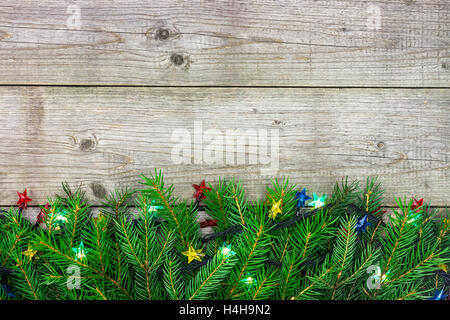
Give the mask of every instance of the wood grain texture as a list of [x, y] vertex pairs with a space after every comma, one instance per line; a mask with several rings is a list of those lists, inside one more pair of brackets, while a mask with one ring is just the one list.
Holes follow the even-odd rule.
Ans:
[[[3, 0], [0, 5], [0, 84], [110, 85], [213, 86], [328, 86], [335, 87], [353, 86], [374, 87], [449, 87], [450, 81], [449, 41], [450, 37], [450, 0], [406, 0], [352, 1], [261, 0], [257, 1], [239, 0], [218, 1], [214, 0], [115, 0], [78, 1], [60, 0], [37, 1], [33, 0]], [[76, 3], [80, 9], [80, 26], [76, 24], [75, 12], [68, 7]], [[380, 9], [380, 20], [372, 19], [377, 13]]]
[[[138, 182], [140, 173], [150, 174], [156, 168], [162, 168], [168, 183], [173, 183], [179, 196], [189, 199], [193, 193], [192, 183], [198, 183], [203, 179], [214, 184], [220, 176], [240, 178], [252, 199], [262, 196], [271, 178], [289, 176], [292, 182], [306, 187], [313, 193], [330, 192], [335, 181], [344, 176], [363, 179], [367, 176], [379, 176], [386, 189], [387, 205], [395, 205], [394, 196], [422, 196], [436, 206], [449, 205], [450, 175], [450, 95], [446, 89], [392, 89], [196, 88], [26, 87], [0, 87], [0, 205], [12, 205], [17, 201], [16, 192], [28, 188], [35, 205], [44, 203], [46, 198], [61, 190], [61, 181], [68, 181], [71, 185], [84, 184], [94, 204], [99, 203], [108, 191], [126, 186], [139, 187]], [[227, 130], [240, 130], [244, 139], [243, 150], [227, 148]], [[213, 162], [207, 158], [211, 139], [216, 139], [216, 146], [224, 148], [222, 161]], [[187, 163], [180, 163], [174, 155], [182, 141], [188, 143]], [[279, 169], [266, 175], [261, 173], [275, 163]], [[194, 135], [200, 126], [203, 139], [202, 145]], [[266, 145], [260, 132], [267, 129], [268, 141]], [[278, 148], [273, 138], [278, 136]]]

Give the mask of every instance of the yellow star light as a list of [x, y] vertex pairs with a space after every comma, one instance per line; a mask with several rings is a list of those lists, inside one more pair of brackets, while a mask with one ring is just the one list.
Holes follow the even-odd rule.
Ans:
[[442, 264], [437, 266], [444, 271], [446, 273], [448, 273], [448, 269], [449, 270], [447, 265], [446, 264]]
[[183, 252], [182, 254], [188, 257], [188, 263], [190, 263], [194, 260], [196, 260], [201, 261], [201, 257], [205, 256], [203, 255], [205, 254], [201, 253], [202, 249], [196, 249], [191, 246], [190, 246], [188, 250], [188, 251]]
[[105, 219], [105, 216], [101, 210], [96, 218], [93, 218], [93, 219], [96, 223], [104, 221], [102, 220]]
[[32, 249], [29, 245], [27, 250], [23, 252], [23, 255], [28, 256], [30, 261], [31, 261], [33, 257], [37, 254], [37, 250]]
[[445, 220], [444, 218], [443, 224], [444, 222], [444, 227], [447, 228], [450, 224], [450, 218], [446, 218]]
[[282, 214], [281, 204], [282, 200], [281, 199], [277, 202], [274, 202], [273, 200], [272, 208], [270, 210], [269, 214], [269, 218], [275, 219], [278, 213], [281, 214]]

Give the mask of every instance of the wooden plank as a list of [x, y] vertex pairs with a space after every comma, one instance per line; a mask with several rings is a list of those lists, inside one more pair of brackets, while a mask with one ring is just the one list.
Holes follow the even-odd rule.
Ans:
[[[81, 183], [87, 188], [89, 197], [98, 205], [107, 191], [126, 186], [137, 187], [140, 173], [150, 174], [156, 168], [163, 168], [167, 182], [175, 185], [177, 195], [189, 199], [193, 193], [192, 183], [198, 183], [203, 179], [214, 184], [220, 176], [240, 178], [252, 199], [262, 196], [271, 178], [289, 176], [293, 182], [315, 193], [330, 192], [335, 181], [344, 176], [365, 179], [367, 175], [380, 177], [386, 188], [387, 206], [395, 205], [394, 196], [421, 196], [437, 206], [449, 205], [450, 175], [450, 93], [444, 89], [384, 89], [204, 88], [131, 88], [91, 87], [7, 87], [0, 89], [0, 205], [11, 205], [17, 201], [16, 192], [28, 188], [35, 205], [44, 203], [46, 198], [61, 190], [61, 182], [66, 181], [73, 185]], [[241, 140], [230, 139], [240, 130]], [[212, 139], [216, 142], [213, 149], [217, 153], [209, 152]], [[181, 164], [180, 156], [187, 156]]]
[[261, 0], [257, 1], [239, 0], [214, 1], [208, 0], [119, 0], [112, 2], [108, 0], [71, 0], [25, 1], [3, 0], [0, 5], [0, 84], [160, 85], [165, 86], [302, 86], [425, 87], [450, 87], [449, 41], [450, 37], [450, 0], [425, 0], [333, 1]]

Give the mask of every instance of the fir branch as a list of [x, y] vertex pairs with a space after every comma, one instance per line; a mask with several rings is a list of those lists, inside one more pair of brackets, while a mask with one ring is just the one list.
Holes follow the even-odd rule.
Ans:
[[[278, 202], [282, 210], [276, 222], [268, 217], [270, 207], [265, 206], [262, 201], [248, 203], [242, 183], [219, 181], [219, 185], [209, 191], [205, 190], [205, 210], [218, 221], [217, 232], [203, 237], [201, 246], [197, 218], [198, 200], [187, 202], [174, 197], [173, 186], [165, 186], [161, 171], [150, 178], [143, 178], [143, 184], [149, 187], [140, 191], [137, 203], [139, 217], [132, 217], [128, 206], [133, 193], [126, 190], [112, 192], [102, 210], [107, 214], [106, 219], [90, 218], [87, 200], [80, 188], [73, 191], [64, 183], [65, 196], [50, 200], [51, 206], [45, 223], [48, 229], [35, 228], [22, 216], [20, 210], [0, 211], [0, 279], [11, 285], [14, 293], [21, 299], [284, 299], [416, 299], [429, 297], [436, 288], [447, 288], [447, 273], [438, 270], [438, 265], [450, 262], [449, 223], [444, 216], [439, 223], [435, 211], [427, 205], [411, 210], [412, 200], [408, 203], [398, 200], [399, 209], [387, 225], [379, 217], [383, 191], [375, 179], [368, 179], [363, 191], [356, 182], [350, 183], [345, 179], [335, 187], [325, 206], [317, 209], [306, 208], [296, 211], [295, 186], [289, 184], [287, 179], [273, 181], [267, 189], [269, 199]], [[366, 268], [379, 259], [382, 269], [380, 289], [370, 293], [365, 288]], [[68, 290], [66, 282], [69, 278], [67, 266], [77, 265], [82, 272], [80, 289]], [[187, 264], [182, 252], [191, 246], [204, 252], [203, 261]], [[366, 214], [375, 226], [355, 232], [356, 220]], [[72, 247], [81, 242], [85, 243], [86, 255], [82, 257], [72, 254]], [[62, 209], [68, 212], [67, 221], [55, 223], [55, 217]], [[37, 251], [33, 260], [27, 260], [28, 249]], [[9, 299], [4, 290], [0, 290], [0, 299]], [[162, 219], [156, 220], [155, 206]], [[223, 252], [233, 252], [224, 260]]]
[[105, 293], [101, 291], [98, 287], [95, 287], [94, 290], [100, 295], [103, 300], [108, 300]]
[[228, 210], [227, 206], [228, 202], [226, 198], [229, 194], [229, 191], [225, 182], [220, 178], [216, 188], [210, 184], [209, 186], [212, 190], [205, 189], [204, 194], [206, 197], [205, 202], [208, 215], [217, 220], [218, 227], [222, 230], [229, 228], [229, 221], [227, 218], [226, 213]]
[[[314, 292], [314, 289], [318, 284], [320, 282], [334, 270], [335, 266], [336, 265], [331, 265], [331, 266], [324, 270], [318, 275], [314, 277], [310, 284], [308, 285], [304, 288], [296, 295], [295, 295], [291, 298], [292, 300], [307, 299], [314, 296], [320, 295], [320, 294], [319, 290]], [[324, 265], [329, 264], [325, 260]]]
[[65, 254], [58, 249], [54, 246], [41, 240], [37, 244], [42, 247], [41, 248], [45, 250], [46, 249], [51, 252], [62, 258], [66, 261], [84, 268], [88, 270], [92, 271], [97, 275], [106, 280], [112, 283], [116, 287], [122, 291], [129, 299], [133, 299], [133, 298], [127, 291], [124, 287], [123, 287], [116, 281], [108, 275], [101, 272], [101, 271], [81, 262], [81, 261], [75, 259]]
[[219, 253], [203, 267], [199, 271], [195, 277], [190, 283], [187, 288], [186, 296], [188, 300], [203, 300], [208, 298], [214, 291], [218, 290], [217, 284], [219, 284], [230, 272], [236, 263], [236, 258], [232, 256], [224, 256]]
[[161, 171], [158, 173], [155, 169], [155, 175], [149, 178], [143, 175], [141, 176], [144, 181], [144, 184], [151, 186], [151, 189], [140, 190], [145, 193], [148, 193], [155, 198], [157, 197], [160, 202], [162, 203], [164, 208], [161, 212], [168, 211], [169, 215], [165, 217], [168, 218], [175, 223], [176, 228], [178, 231], [180, 237], [181, 245], [184, 249], [188, 249], [189, 245], [186, 237], [183, 231], [184, 230], [184, 226], [180, 224], [176, 214], [174, 206], [176, 202], [171, 196], [173, 190], [173, 186], [171, 186], [167, 189], [164, 188], [164, 182]]
[[242, 189], [240, 183], [236, 186], [233, 181], [230, 185], [231, 196], [234, 201], [234, 204], [236, 208], [240, 218], [240, 221], [243, 226], [245, 225], [245, 221], [243, 211], [244, 206], [241, 208]]
[[[263, 238], [265, 229], [264, 221], [260, 220], [258, 225], [254, 225], [255, 220], [249, 220], [250, 225], [247, 224], [246, 231], [243, 235], [247, 240], [243, 246], [250, 245], [250, 250], [243, 254], [243, 258], [241, 261], [243, 263], [238, 273], [237, 277], [233, 277], [233, 281], [231, 285], [231, 288], [226, 297], [232, 296], [243, 276], [245, 272], [248, 272], [248, 267], [253, 259], [256, 255], [258, 253], [262, 255], [267, 250], [264, 245], [262, 247], [260, 242], [264, 242]], [[254, 235], [250, 234], [252, 226], [257, 228]], [[259, 205], [255, 210], [262, 210], [263, 206]], [[249, 235], [246, 234], [249, 233]]]
[[24, 278], [26, 281], [28, 287], [32, 293], [34, 298], [34, 300], [38, 300], [39, 298], [36, 292], [36, 290], [30, 279], [31, 279], [27, 272], [24, 268], [23, 264], [18, 260], [16, 262], [21, 274]]
[[338, 234], [332, 256], [332, 261], [338, 265], [337, 269], [338, 273], [335, 280], [331, 297], [331, 300], [334, 300], [336, 296], [338, 288], [341, 286], [341, 278], [348, 269], [350, 265], [354, 255], [356, 248], [356, 233], [355, 229], [356, 225], [356, 219], [353, 218], [355, 217], [351, 217], [347, 219], [341, 219], [341, 227], [338, 232]]
[[402, 213], [398, 213], [395, 209], [394, 211], [395, 217], [392, 219], [390, 224], [387, 228], [387, 232], [386, 239], [382, 239], [383, 246], [387, 255], [387, 261], [384, 266], [383, 273], [387, 272], [391, 263], [394, 259], [394, 258], [403, 256], [407, 254], [409, 250], [402, 250], [406, 248], [411, 248], [415, 240], [416, 236], [415, 229], [412, 224], [408, 224], [409, 217], [408, 215], [410, 207], [404, 208], [403, 204], [400, 199], [397, 201], [399, 205], [401, 212]]
[[183, 284], [181, 280], [180, 273], [181, 271], [180, 262], [172, 258], [168, 258], [164, 266], [164, 284], [167, 291], [171, 299], [176, 300], [180, 300], [184, 297], [182, 290]]
[[280, 259], [280, 264], [283, 261], [284, 257], [286, 254], [288, 246], [289, 245], [292, 234], [290, 233], [288, 233], [288, 235], [286, 239], [285, 243], [282, 249], [283, 249], [282, 252]]

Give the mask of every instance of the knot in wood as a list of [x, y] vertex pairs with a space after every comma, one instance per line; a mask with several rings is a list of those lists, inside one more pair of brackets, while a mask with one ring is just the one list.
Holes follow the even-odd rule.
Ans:
[[170, 33], [167, 29], [161, 28], [159, 28], [156, 32], [156, 36], [155, 34], [156, 39], [163, 40], [169, 39]]
[[179, 66], [183, 64], [184, 63], [184, 59], [182, 55], [178, 54], [172, 54], [171, 58], [170, 59], [173, 64], [177, 66]]
[[92, 191], [95, 197], [102, 199], [105, 198], [106, 194], [106, 189], [99, 183], [92, 183], [91, 186]]
[[81, 151], [89, 151], [95, 149], [95, 145], [96, 145], [95, 141], [92, 139], [82, 139], [79, 146]]

